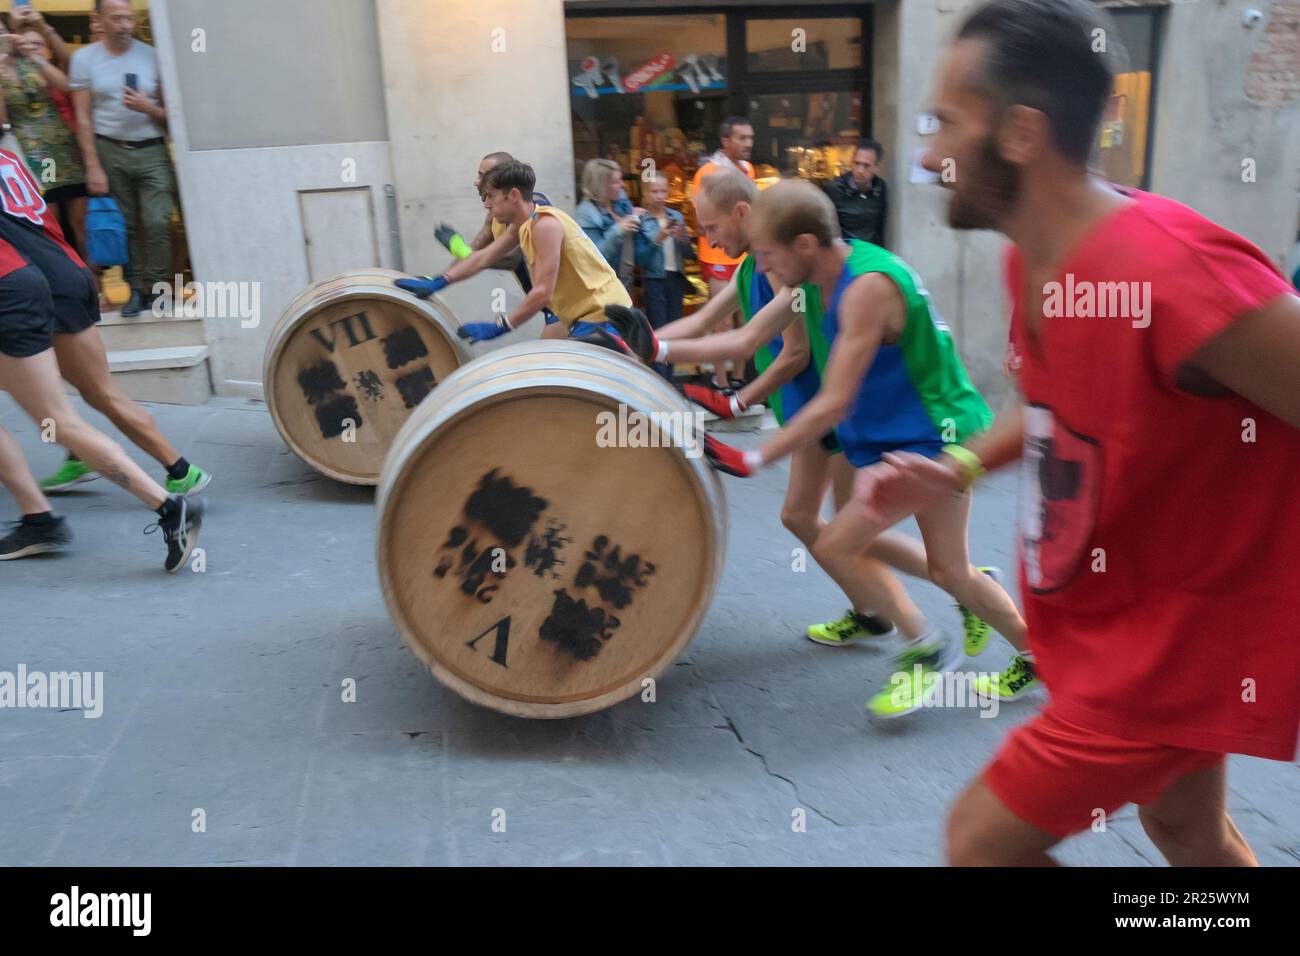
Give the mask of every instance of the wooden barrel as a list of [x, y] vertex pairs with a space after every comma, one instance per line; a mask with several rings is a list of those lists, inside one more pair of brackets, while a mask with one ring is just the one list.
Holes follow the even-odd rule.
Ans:
[[293, 452], [312, 468], [336, 480], [362, 485], [376, 485], [383, 459], [399, 429], [424, 397], [450, 373], [473, 358], [468, 346], [455, 335], [460, 322], [437, 298], [419, 300], [392, 285], [403, 273], [375, 268], [346, 272], [310, 286], [289, 304], [269, 339], [264, 365], [265, 397], [275, 425]]
[[[378, 488], [377, 564], [388, 609], [402, 639], [440, 681], [471, 701], [509, 714], [539, 718], [567, 717], [597, 711], [640, 692], [679, 654], [699, 627], [719, 581], [725, 545], [725, 503], [719, 482], [697, 445], [704, 432], [682, 434], [697, 413], [674, 389], [645, 367], [611, 351], [581, 342], [543, 340], [501, 349], [456, 371], [414, 412], [393, 443]], [[657, 447], [608, 447], [621, 439]]]

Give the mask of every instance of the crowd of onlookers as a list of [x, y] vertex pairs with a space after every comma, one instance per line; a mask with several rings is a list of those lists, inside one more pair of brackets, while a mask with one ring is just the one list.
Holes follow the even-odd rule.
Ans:
[[[28, 5], [15, 5], [5, 21], [0, 19], [0, 113], [4, 134], [0, 146], [20, 153], [44, 193], [44, 201], [58, 214], [67, 238], [85, 258], [88, 197], [111, 195], [125, 220], [130, 260], [123, 267], [123, 277], [131, 292], [121, 314], [131, 317], [152, 307], [154, 284], [171, 280], [171, 222], [176, 203], [175, 177], [166, 138], [167, 120], [155, 49], [135, 37], [137, 18], [128, 0], [97, 0], [91, 19], [92, 43], [73, 51], [37, 10]], [[112, 307], [102, 293], [101, 308]]]
[[[620, 167], [610, 159], [590, 159], [584, 166], [581, 179], [582, 198], [574, 217], [629, 288], [634, 284], [634, 269], [640, 273], [644, 311], [656, 329], [680, 317], [688, 287], [686, 277], [686, 262], [695, 258], [712, 296], [730, 280], [740, 261], [711, 245], [701, 233], [692, 244], [682, 213], [668, 207], [669, 181], [662, 173], [644, 186], [645, 207], [634, 206], [627, 196]], [[884, 153], [880, 144], [865, 138], [856, 145], [849, 169], [823, 186], [836, 208], [843, 236], [884, 246], [888, 203], [886, 183], [878, 174]], [[729, 117], [719, 126], [719, 149], [701, 162], [692, 180], [690, 193], [697, 191], [703, 178], [720, 169], [735, 170], [755, 179], [755, 168], [750, 160], [754, 141], [753, 124], [743, 117]]]

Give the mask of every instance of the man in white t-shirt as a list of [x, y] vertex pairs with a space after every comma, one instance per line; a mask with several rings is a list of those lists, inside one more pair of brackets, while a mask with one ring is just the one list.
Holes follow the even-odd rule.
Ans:
[[111, 194], [126, 220], [131, 260], [123, 271], [133, 293], [121, 313], [129, 318], [152, 306], [154, 284], [172, 279], [170, 225], [176, 199], [176, 184], [166, 140], [167, 121], [155, 48], [134, 38], [136, 16], [127, 0], [96, 0], [96, 11], [104, 38], [74, 53], [68, 72], [77, 117], [77, 135], [87, 167], [87, 188], [91, 195]]

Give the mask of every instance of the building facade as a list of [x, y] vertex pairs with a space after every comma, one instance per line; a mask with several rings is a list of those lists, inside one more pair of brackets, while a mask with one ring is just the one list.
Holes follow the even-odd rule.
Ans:
[[[755, 160], [778, 176], [826, 177], [858, 136], [871, 136], [885, 146], [883, 173], [891, 188], [887, 243], [919, 270], [979, 386], [997, 394], [1006, 336], [1000, 237], [948, 230], [944, 191], [914, 168], [930, 130], [927, 107], [939, 56], [969, 3], [958, 0], [880, 0], [874, 3], [747, 2], [679, 3], [667, 0], [292, 0], [152, 0], [152, 31], [162, 59], [194, 279], [259, 283], [262, 317], [256, 326], [231, 318], [204, 318], [214, 387], [219, 394], [260, 397], [262, 352], [279, 312], [307, 285], [338, 271], [375, 265], [418, 273], [436, 272], [449, 261], [433, 230], [444, 221], [471, 235], [484, 219], [472, 182], [480, 156], [503, 148], [537, 167], [539, 185], [557, 205], [573, 209], [579, 164], [594, 155], [616, 159], [633, 194], [647, 161], [688, 174], [699, 153], [716, 148], [715, 121], [733, 112], [753, 118], [756, 129]], [[1097, 165], [1110, 178], [1172, 196], [1253, 240], [1282, 267], [1294, 268], [1300, 197], [1300, 0], [1187, 0], [1112, 4], [1130, 65], [1117, 84], [1097, 146]], [[446, 299], [464, 322], [490, 316], [496, 290], [518, 295], [504, 273], [488, 273], [447, 290]]]

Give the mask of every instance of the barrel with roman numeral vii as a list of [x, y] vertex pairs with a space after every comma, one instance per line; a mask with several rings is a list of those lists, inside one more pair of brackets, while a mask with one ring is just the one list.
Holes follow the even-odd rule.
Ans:
[[473, 358], [468, 348], [455, 334], [460, 322], [436, 297], [421, 301], [392, 286], [401, 273], [375, 268], [346, 272], [310, 286], [289, 304], [272, 333], [264, 361], [265, 396], [274, 423], [291, 450], [306, 463], [328, 477], [353, 484], [374, 485], [391, 442], [413, 410], [447, 375]]
[[653, 371], [626, 357], [585, 342], [543, 340], [501, 349], [456, 371], [411, 415], [392, 445], [378, 487], [377, 567], [389, 613], [403, 641], [440, 681], [474, 703], [523, 717], [556, 718], [595, 712], [636, 694], [649, 701], [670, 691], [653, 682], [691, 640], [713, 599], [724, 559], [726, 507], [720, 483], [703, 456], [699, 413]]

